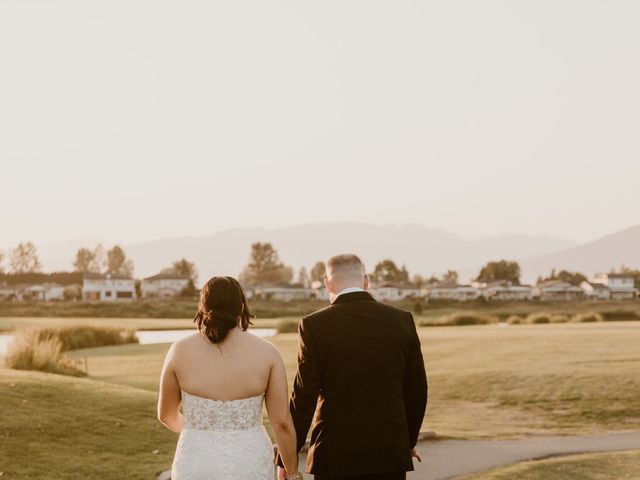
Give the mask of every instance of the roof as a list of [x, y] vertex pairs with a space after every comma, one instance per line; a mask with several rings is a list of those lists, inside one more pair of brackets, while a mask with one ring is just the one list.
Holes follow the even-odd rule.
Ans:
[[86, 273], [83, 275], [83, 279], [89, 279], [100, 280], [104, 279], [125, 280], [133, 280], [133, 278], [129, 276], [112, 274], [90, 273]]
[[190, 277], [187, 275], [177, 273], [167, 272], [161, 272], [161, 273], [142, 279], [145, 281], [161, 280], [163, 279], [190, 280]]
[[372, 287], [373, 289], [382, 288], [391, 288], [404, 289], [404, 290], [408, 289], [412, 289], [419, 290], [420, 288], [410, 284], [401, 284], [390, 282], [386, 282], [381, 284], [375, 285]]
[[632, 275], [620, 273], [610, 273], [605, 275], [607, 278], [620, 279], [632, 279], [634, 278]]

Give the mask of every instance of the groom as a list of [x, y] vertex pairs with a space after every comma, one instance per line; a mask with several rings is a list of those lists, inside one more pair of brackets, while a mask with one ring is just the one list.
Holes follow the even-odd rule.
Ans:
[[[297, 433], [298, 450], [302, 449], [313, 420], [307, 464], [309, 473], [315, 474], [315, 480], [388, 480], [405, 479], [407, 471], [413, 470], [412, 456], [421, 459], [415, 448], [427, 404], [427, 380], [419, 341], [412, 314], [375, 301], [366, 290], [369, 284], [362, 262], [355, 254], [333, 256], [327, 263], [325, 284], [332, 304], [303, 318], [299, 325], [300, 339], [298, 365], [290, 407]], [[284, 479], [285, 472], [280, 467], [278, 476]]]

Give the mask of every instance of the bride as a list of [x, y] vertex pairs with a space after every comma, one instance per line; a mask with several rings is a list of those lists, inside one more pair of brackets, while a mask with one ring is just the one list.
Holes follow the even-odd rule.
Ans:
[[174, 343], [168, 351], [161, 377], [158, 410], [159, 420], [169, 429], [180, 434], [173, 463], [171, 480], [274, 480], [274, 455], [271, 442], [262, 424], [262, 406], [264, 401], [275, 439], [289, 479], [301, 480], [302, 476], [298, 470], [295, 429], [289, 412], [287, 381], [283, 361], [277, 349], [270, 343], [247, 332], [250, 322], [250, 314], [241, 285], [233, 277], [214, 277], [207, 282], [201, 292], [198, 311], [194, 320], [200, 332]]

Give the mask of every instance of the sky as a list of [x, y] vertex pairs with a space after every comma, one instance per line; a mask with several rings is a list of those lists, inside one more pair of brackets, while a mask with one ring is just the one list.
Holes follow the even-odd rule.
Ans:
[[504, 233], [546, 233], [583, 242], [640, 223], [637, 195], [640, 171], [640, 3], [635, 0], [441, 1], [210, 1], [115, 0], [111, 2], [4, 0], [0, 1], [0, 247], [28, 240], [40, 243], [88, 237], [128, 243], [166, 237], [199, 236], [234, 227], [253, 226], [274, 227], [328, 221], [355, 221], [389, 224], [419, 223], [474, 238]]

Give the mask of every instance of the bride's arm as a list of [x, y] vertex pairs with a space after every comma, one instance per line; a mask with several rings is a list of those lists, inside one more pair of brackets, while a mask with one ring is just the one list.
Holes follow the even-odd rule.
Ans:
[[169, 429], [177, 433], [180, 433], [183, 423], [182, 413], [180, 413], [181, 393], [179, 384], [174, 369], [174, 357], [175, 353], [174, 344], [168, 351], [162, 371], [160, 381], [160, 387], [158, 403], [158, 420], [162, 423]]
[[296, 446], [297, 441], [295, 428], [290, 414], [286, 373], [283, 361], [279, 353], [274, 346], [274, 362], [272, 366], [265, 398], [266, 408], [281, 459], [288, 475], [292, 475], [298, 471], [298, 454]]

